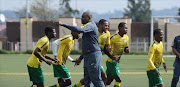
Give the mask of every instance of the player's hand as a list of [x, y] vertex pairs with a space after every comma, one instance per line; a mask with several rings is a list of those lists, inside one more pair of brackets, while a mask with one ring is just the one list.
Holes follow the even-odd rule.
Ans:
[[165, 70], [165, 72], [167, 72], [167, 68], [166, 63], [163, 63], [163, 66]]
[[113, 56], [112, 60], [118, 61], [120, 58], [121, 57], [115, 56]]
[[52, 63], [52, 61], [50, 60], [46, 60], [48, 59], [44, 60], [44, 62], [45, 62], [49, 65], [53, 64]]
[[129, 48], [125, 48], [125, 52], [128, 53], [129, 53]]
[[74, 66], [76, 66], [80, 64], [81, 63], [81, 59], [77, 58], [78, 59], [71, 61], [76, 63], [75, 64]]
[[60, 62], [57, 56], [55, 56], [54, 60], [55, 58], [55, 63], [59, 63]]
[[160, 77], [159, 76], [160, 74], [158, 70], [156, 69], [154, 69], [156, 76]]
[[60, 26], [65, 25], [60, 21], [56, 21], [58, 22], [52, 22], [58, 26]]

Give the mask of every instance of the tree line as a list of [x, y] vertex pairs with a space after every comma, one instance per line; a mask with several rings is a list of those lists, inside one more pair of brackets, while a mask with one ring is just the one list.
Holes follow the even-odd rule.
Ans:
[[[73, 9], [70, 5], [70, 1], [72, 0], [58, 0], [60, 1], [58, 9], [58, 11], [53, 9], [50, 5], [53, 0], [33, 0], [33, 1], [30, 6], [30, 10], [29, 15], [32, 16], [36, 16], [39, 21], [56, 21], [61, 17], [72, 17], [79, 14], [79, 10], [75, 9]], [[150, 7], [151, 5], [150, 0], [128, 0], [128, 4], [127, 8], [124, 9], [124, 17], [132, 18], [132, 21], [135, 22], [150, 22], [152, 13]], [[15, 12], [16, 16], [20, 18], [23, 17], [25, 17], [26, 13], [26, 8], [24, 5], [24, 7], [16, 11]], [[180, 7], [177, 15], [179, 15], [180, 17]], [[180, 22], [180, 19], [178, 19], [179, 20]]]

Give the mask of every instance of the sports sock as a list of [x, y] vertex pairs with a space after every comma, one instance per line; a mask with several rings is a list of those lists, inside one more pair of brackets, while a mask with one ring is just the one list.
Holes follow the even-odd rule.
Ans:
[[76, 83], [73, 87], [79, 87], [83, 86], [80, 81]]
[[32, 87], [37, 87], [37, 85], [33, 85]]
[[48, 86], [51, 87], [60, 87], [59, 83], [52, 86]]
[[116, 82], [115, 80], [114, 87], [120, 87], [120, 82]]

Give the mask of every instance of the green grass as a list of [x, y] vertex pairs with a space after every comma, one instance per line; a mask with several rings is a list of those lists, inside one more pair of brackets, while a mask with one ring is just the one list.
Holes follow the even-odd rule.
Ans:
[[[28, 77], [26, 63], [28, 59], [31, 55], [27, 54], [0, 54], [0, 87], [30, 87], [31, 83], [32, 84], [29, 80], [29, 75]], [[146, 75], [146, 73], [147, 55], [125, 55], [121, 57], [120, 65], [120, 69], [122, 80], [121, 87], [148, 87], [148, 79]], [[174, 58], [172, 57], [165, 57], [164, 59], [166, 62], [168, 68], [168, 72], [166, 74], [162, 66], [160, 67], [160, 71], [162, 75], [163, 80], [166, 87], [170, 87], [172, 77], [172, 73], [173, 67], [172, 67], [174, 60]], [[74, 64], [68, 61], [66, 65], [68, 68], [71, 74], [72, 78], [72, 83], [73, 85], [80, 80], [83, 76], [83, 61], [81, 65], [74, 67]], [[52, 66], [49, 66], [43, 62], [42, 67], [45, 74], [45, 85], [49, 86], [54, 84], [57, 83], [57, 79], [53, 77], [53, 72]], [[102, 64], [106, 71], [105, 61], [107, 56], [103, 55]], [[72, 58], [75, 58], [80, 55], [71, 55]], [[114, 82], [109, 86], [107, 87], [113, 87]], [[178, 84], [178, 87], [180, 86], [180, 81]], [[51, 55], [50, 55], [51, 57], [53, 56]]]

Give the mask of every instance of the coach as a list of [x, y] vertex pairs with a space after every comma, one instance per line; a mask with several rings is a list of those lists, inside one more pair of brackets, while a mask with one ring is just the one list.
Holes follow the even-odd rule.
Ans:
[[100, 63], [101, 65], [102, 54], [98, 44], [98, 29], [96, 25], [92, 20], [92, 14], [89, 12], [85, 12], [82, 14], [81, 23], [84, 25], [80, 27], [76, 26], [74, 26], [66, 24], [63, 24], [63, 23], [59, 21], [60, 22], [55, 22], [56, 24], [67, 28], [71, 30], [76, 32], [83, 33], [82, 40], [82, 54], [76, 61], [76, 63], [80, 63], [83, 58], [84, 58], [84, 75], [85, 83], [85, 87], [89, 87], [91, 82], [92, 81], [95, 87], [105, 87], [103, 82], [101, 78]]

